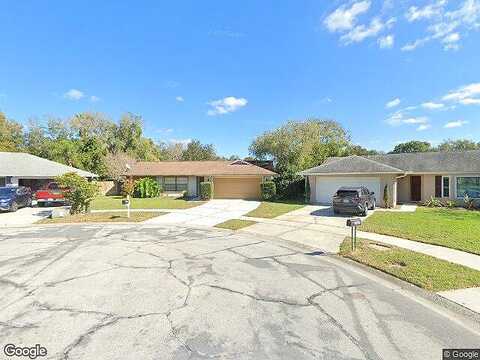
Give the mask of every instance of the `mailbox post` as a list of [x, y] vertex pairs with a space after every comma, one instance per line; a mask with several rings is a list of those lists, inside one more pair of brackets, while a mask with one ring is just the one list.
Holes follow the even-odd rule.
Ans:
[[353, 218], [347, 220], [346, 225], [351, 228], [351, 239], [352, 251], [355, 251], [356, 249], [356, 238], [357, 226], [361, 225], [362, 222], [360, 218]]
[[130, 195], [127, 195], [127, 199], [122, 200], [122, 205], [125, 205], [127, 208], [127, 218], [130, 218]]

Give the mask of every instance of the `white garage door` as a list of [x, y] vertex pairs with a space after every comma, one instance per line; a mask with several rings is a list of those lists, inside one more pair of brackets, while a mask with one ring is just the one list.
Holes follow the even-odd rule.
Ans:
[[338, 177], [329, 177], [317, 176], [316, 179], [316, 193], [315, 191], [316, 202], [321, 203], [332, 203], [332, 198], [336, 191], [342, 186], [364, 186], [375, 193], [376, 197], [380, 196], [380, 179], [372, 177], [372, 178]]

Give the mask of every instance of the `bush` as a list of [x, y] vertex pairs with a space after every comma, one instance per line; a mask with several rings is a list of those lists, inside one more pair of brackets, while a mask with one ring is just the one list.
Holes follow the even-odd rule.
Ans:
[[214, 196], [214, 187], [212, 182], [201, 182], [200, 185], [200, 195], [202, 200], [209, 200], [213, 198]]
[[276, 184], [272, 181], [266, 181], [261, 184], [261, 194], [262, 200], [267, 201], [271, 201], [275, 199], [276, 195]]
[[279, 199], [290, 200], [304, 200], [305, 196], [305, 181], [303, 177], [298, 175], [293, 171], [289, 170], [285, 171], [277, 170], [279, 173], [279, 175], [275, 177], [273, 181], [276, 186], [276, 193]]
[[134, 191], [134, 196], [141, 198], [149, 198], [158, 197], [161, 192], [161, 188], [157, 181], [148, 177], [140, 179], [135, 182]]
[[441, 200], [437, 199], [432, 196], [430, 199], [424, 202], [423, 205], [427, 207], [444, 207], [445, 205]]
[[135, 182], [133, 179], [129, 178], [130, 179], [125, 179], [123, 183], [122, 184], [122, 195], [126, 196], [128, 195], [132, 196], [134, 194], [135, 188]]
[[71, 206], [70, 213], [74, 214], [88, 211], [91, 201], [98, 195], [99, 191], [98, 185], [89, 181], [75, 173], [67, 173], [56, 178], [56, 180], [62, 190], [65, 198]]
[[392, 207], [391, 201], [390, 200], [390, 196], [389, 192], [388, 185], [385, 185], [384, 189], [383, 194], [384, 207], [387, 208], [387, 209]]
[[463, 199], [464, 203], [464, 207], [468, 210], [474, 210], [475, 208], [475, 200], [472, 198], [467, 195], [469, 194], [465, 194]]

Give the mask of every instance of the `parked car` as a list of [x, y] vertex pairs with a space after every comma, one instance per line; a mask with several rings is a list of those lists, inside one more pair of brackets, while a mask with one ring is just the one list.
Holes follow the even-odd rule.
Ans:
[[42, 207], [51, 204], [65, 204], [66, 201], [62, 191], [57, 182], [53, 182], [48, 183], [41, 189], [36, 192], [35, 197], [37, 201], [37, 206]]
[[28, 207], [32, 205], [32, 194], [30, 188], [22, 186], [11, 186], [7, 187], [0, 187], [0, 211], [9, 211], [13, 212], [17, 211], [21, 207]]
[[333, 198], [333, 210], [335, 214], [343, 213], [354, 214], [359, 214], [366, 217], [368, 210], [374, 210], [376, 206], [376, 200], [373, 192], [370, 192], [366, 187], [360, 186], [362, 187], [342, 187], [338, 189]]

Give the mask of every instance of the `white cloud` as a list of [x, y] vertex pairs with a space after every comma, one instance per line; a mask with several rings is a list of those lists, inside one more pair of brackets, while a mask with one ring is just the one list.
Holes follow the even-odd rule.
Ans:
[[421, 104], [422, 107], [429, 110], [434, 110], [444, 108], [445, 105], [441, 103], [430, 102], [426, 102]]
[[402, 122], [406, 124], [427, 124], [428, 122], [428, 118], [426, 117], [410, 117], [412, 118], [403, 119], [403, 121]]
[[450, 20], [453, 21], [457, 21], [462, 23], [468, 26], [478, 27], [480, 19], [480, 1], [476, 0], [465, 0], [463, 4], [460, 8], [455, 11], [448, 12], [444, 15]]
[[401, 48], [401, 51], [412, 51], [419, 47], [423, 46], [424, 44], [430, 40], [429, 36], [424, 38], [421, 38], [414, 41], [415, 42], [408, 43]]
[[467, 85], [453, 91], [451, 91], [446, 95], [443, 98], [444, 101], [450, 101], [461, 104], [465, 105], [480, 104], [480, 98], [477, 98], [477, 96], [480, 96], [480, 83], [474, 83]]
[[99, 97], [93, 95], [91, 96], [90, 97], [90, 101], [93, 102], [97, 102], [101, 100]]
[[431, 126], [430, 124], [423, 124], [419, 126], [418, 126], [416, 130], [419, 131], [423, 131], [428, 129], [432, 127]]
[[182, 96], [178, 96], [174, 99], [178, 102], [184, 102], [185, 101], [183, 97]]
[[420, 8], [416, 6], [411, 6], [408, 10], [405, 16], [409, 22], [425, 19], [429, 19], [442, 14], [444, 5], [448, 2], [445, 0], [440, 0], [435, 3], [430, 4]]
[[340, 40], [345, 44], [348, 44], [361, 42], [367, 38], [376, 36], [385, 29], [392, 27], [396, 20], [393, 17], [384, 23], [381, 19], [377, 18], [373, 18], [368, 26], [362, 24], [355, 27], [347, 33], [341, 36]]
[[401, 102], [402, 101], [398, 98], [396, 98], [386, 103], [385, 107], [388, 108], [392, 108], [398, 106]]
[[212, 116], [216, 115], [220, 115], [234, 112], [247, 105], [248, 101], [244, 98], [238, 98], [232, 96], [226, 97], [222, 99], [212, 101], [208, 103], [213, 109], [208, 110], [207, 114]]
[[85, 97], [85, 95], [82, 91], [75, 89], [71, 89], [64, 94], [64, 98], [66, 98], [70, 100], [74, 100], [76, 101], [81, 99]]
[[454, 121], [446, 123], [444, 126], [444, 128], [456, 128], [461, 127], [466, 124], [468, 124], [468, 121], [458, 120], [459, 121]]
[[333, 12], [324, 20], [324, 24], [330, 32], [334, 32], [350, 30], [355, 26], [358, 16], [366, 12], [370, 8], [371, 2], [368, 0], [366, 1], [361, 1], [353, 3], [350, 7], [343, 5], [338, 8]]
[[385, 49], [389, 49], [393, 47], [394, 43], [394, 35], [389, 35], [381, 37], [377, 40], [377, 42], [380, 48]]
[[190, 138], [186, 138], [188, 139], [170, 139], [168, 140], [170, 143], [177, 144], [187, 145], [192, 142], [192, 139]]

